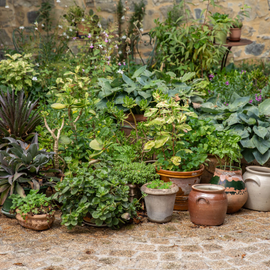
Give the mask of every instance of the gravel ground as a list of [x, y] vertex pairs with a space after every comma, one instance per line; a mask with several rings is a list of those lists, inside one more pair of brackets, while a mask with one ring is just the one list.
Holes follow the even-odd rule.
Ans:
[[23, 228], [13, 219], [0, 215], [0, 269], [19, 270], [37, 269], [48, 270], [56, 270], [133, 269], [225, 269], [258, 270], [270, 269], [270, 212], [259, 212], [242, 209], [239, 213], [227, 216], [223, 226], [211, 227], [196, 226], [190, 222], [188, 212], [175, 212], [171, 223], [163, 224], [155, 224], [146, 221], [138, 225], [129, 225], [119, 230], [113, 230], [106, 228], [97, 228], [85, 226], [77, 227], [70, 231], [60, 224], [60, 215], [58, 214], [52, 229], [45, 231], [37, 232]]

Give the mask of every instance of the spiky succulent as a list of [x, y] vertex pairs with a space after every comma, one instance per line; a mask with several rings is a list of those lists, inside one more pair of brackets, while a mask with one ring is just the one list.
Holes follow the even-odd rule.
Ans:
[[31, 100], [24, 97], [24, 91], [20, 91], [16, 97], [14, 90], [11, 94], [9, 92], [5, 93], [1, 92], [0, 97], [0, 133], [1, 137], [7, 136], [12, 137], [18, 139], [24, 139], [28, 137], [30, 133], [34, 131], [35, 127], [41, 123], [41, 117], [38, 111], [34, 111], [34, 109], [37, 104], [37, 100], [33, 102]]
[[8, 140], [9, 142], [1, 145], [0, 149], [6, 147], [6, 150], [0, 150], [0, 189], [1, 195], [0, 200], [0, 204], [3, 204], [8, 195], [14, 194], [14, 191], [24, 197], [24, 191], [23, 186], [28, 186], [34, 189], [39, 189], [40, 185], [47, 184], [49, 182], [44, 183], [48, 177], [43, 174], [50, 171], [45, 169], [44, 170], [44, 166], [53, 159], [53, 152], [48, 152], [44, 149], [39, 151], [38, 138], [37, 132], [33, 138], [31, 143], [29, 144], [19, 140], [15, 140], [15, 139], [11, 137], [3, 138]]

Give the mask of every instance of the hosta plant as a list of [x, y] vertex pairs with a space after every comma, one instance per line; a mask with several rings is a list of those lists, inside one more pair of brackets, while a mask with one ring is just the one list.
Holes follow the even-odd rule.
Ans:
[[1, 92], [0, 99], [0, 134], [3, 138], [3, 136], [9, 136], [15, 138], [22, 139], [26, 139], [35, 129], [41, 122], [41, 117], [38, 111], [34, 111], [35, 106], [37, 105], [37, 101], [32, 102], [31, 100], [24, 97], [24, 92], [22, 91], [16, 96], [14, 91], [11, 93], [5, 93]]
[[241, 97], [236, 94], [233, 94], [228, 105], [221, 103], [218, 98], [212, 98], [202, 105], [200, 109], [201, 113], [201, 118], [211, 118], [213, 123], [218, 131], [229, 131], [241, 137], [239, 144], [243, 156], [247, 162], [251, 162], [255, 159], [259, 164], [263, 165], [270, 157], [270, 112], [269, 114], [270, 106], [270, 99], [265, 100], [257, 106], [253, 105], [249, 96], [245, 97]]
[[90, 215], [91, 217], [91, 222], [97, 225], [106, 225], [110, 227], [116, 228], [125, 223], [128, 219], [136, 214], [136, 208], [137, 200], [134, 200], [131, 204], [128, 200], [129, 194], [129, 189], [125, 180], [115, 176], [113, 173], [113, 168], [110, 168], [109, 164], [95, 164], [90, 167], [88, 163], [84, 163], [79, 167], [73, 169], [73, 175], [70, 175], [64, 178], [63, 181], [58, 183], [55, 188], [57, 191], [53, 198], [58, 200], [62, 205], [62, 225], [66, 226], [70, 229], [77, 225], [81, 225], [85, 216]]
[[41, 185], [50, 185], [53, 183], [46, 180], [51, 177], [46, 176], [45, 173], [51, 171], [46, 169], [46, 167], [53, 157], [54, 153], [50, 152], [47, 153], [45, 149], [39, 150], [38, 140], [37, 133], [30, 144], [28, 144], [22, 141], [14, 139], [10, 137], [6, 138], [9, 142], [1, 145], [1, 148], [6, 147], [6, 150], [0, 150], [0, 191], [1, 193], [0, 202], [2, 205], [9, 194], [17, 193], [21, 196], [25, 196], [23, 187], [29, 187], [38, 191]]

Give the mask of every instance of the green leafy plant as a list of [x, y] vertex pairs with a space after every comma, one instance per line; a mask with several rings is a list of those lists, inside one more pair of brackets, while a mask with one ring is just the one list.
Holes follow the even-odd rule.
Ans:
[[233, 23], [233, 27], [235, 28], [239, 28], [241, 29], [243, 25], [242, 21], [243, 19], [243, 17], [249, 17], [249, 10], [247, 10], [251, 8], [251, 7], [246, 5], [246, 4], [242, 7], [241, 7], [240, 11], [232, 22]]
[[23, 197], [22, 197], [18, 194], [12, 194], [9, 199], [12, 199], [12, 203], [11, 210], [16, 211], [14, 210], [18, 210], [23, 219], [27, 219], [26, 218], [28, 214], [32, 215], [40, 215], [44, 214], [48, 215], [48, 219], [54, 212], [53, 207], [55, 206], [53, 205], [51, 197], [46, 197], [46, 195], [44, 194], [39, 194], [37, 190], [30, 190], [30, 192], [27, 196]]
[[150, 182], [158, 178], [159, 178], [159, 176], [156, 172], [155, 168], [152, 164], [148, 164], [148, 165], [143, 162], [142, 163], [136, 162], [132, 162], [134, 163], [119, 163], [115, 164], [113, 174], [121, 179], [124, 179], [127, 183], [131, 184], [135, 184], [142, 185], [146, 183]]
[[66, 226], [70, 229], [77, 225], [81, 225], [84, 217], [89, 213], [91, 217], [91, 221], [97, 225], [101, 225], [105, 224], [110, 227], [116, 228], [123, 224], [131, 217], [136, 216], [136, 208], [137, 200], [135, 200], [131, 203], [128, 201], [129, 189], [125, 180], [111, 175], [113, 168], [110, 168], [109, 164], [98, 163], [89, 168], [89, 163], [83, 163], [76, 171], [74, 167], [73, 175], [64, 178], [63, 181], [58, 183], [55, 188], [57, 191], [53, 198], [56, 199], [63, 204], [62, 209], [62, 225]]
[[14, 91], [12, 91], [11, 95], [8, 91], [5, 95], [5, 93], [1, 92], [0, 99], [0, 132], [1, 136], [9, 136], [18, 139], [26, 139], [34, 135], [30, 135], [41, 122], [41, 116], [38, 111], [34, 111], [38, 101], [37, 100], [33, 102], [31, 100], [24, 97], [24, 92], [22, 91], [16, 96]]
[[84, 17], [84, 10], [83, 8], [79, 6], [75, 3], [75, 5], [70, 7], [69, 8], [66, 14], [63, 15], [64, 18], [69, 22], [71, 26], [76, 26]]
[[54, 183], [46, 181], [48, 178], [52, 178], [45, 175], [46, 172], [50, 172], [51, 170], [46, 169], [46, 167], [53, 157], [53, 153], [48, 152], [44, 149], [39, 151], [38, 139], [38, 135], [36, 133], [30, 144], [24, 142], [10, 137], [5, 138], [10, 142], [8, 143], [2, 144], [1, 147], [2, 148], [7, 146], [6, 150], [0, 150], [0, 184], [1, 198], [0, 204], [3, 204], [9, 194], [12, 195], [15, 191], [21, 196], [25, 195], [23, 187], [31, 187], [31, 188], [39, 191], [40, 185], [51, 185]]
[[200, 117], [207, 118], [211, 118], [213, 123], [218, 131], [228, 130], [242, 138], [239, 143], [243, 156], [247, 162], [251, 162], [255, 159], [259, 164], [263, 165], [270, 157], [270, 134], [268, 130], [270, 126], [269, 116], [270, 100], [268, 99], [265, 100], [257, 106], [253, 105], [253, 101], [249, 97], [241, 97], [235, 93], [231, 98], [230, 102], [227, 107], [216, 98], [211, 99], [202, 105], [200, 109], [203, 113]]
[[165, 182], [161, 180], [156, 180], [154, 181], [150, 182], [152, 183], [147, 184], [147, 187], [151, 189], [170, 189], [172, 184], [172, 182]]
[[34, 81], [39, 81], [38, 74], [34, 68], [34, 64], [31, 63], [30, 59], [32, 56], [32, 54], [24, 54], [26, 55], [17, 54], [11, 55], [7, 54], [6, 57], [9, 59], [0, 61], [0, 84], [8, 86], [15, 90], [15, 93], [24, 89], [25, 92], [28, 93], [28, 89], [32, 87]]

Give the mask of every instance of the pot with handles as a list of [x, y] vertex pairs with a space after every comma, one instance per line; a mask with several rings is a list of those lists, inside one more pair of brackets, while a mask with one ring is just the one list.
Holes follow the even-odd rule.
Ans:
[[248, 199], [244, 207], [250, 209], [260, 211], [270, 211], [270, 168], [257, 166], [248, 166], [244, 175], [243, 176], [244, 181], [249, 194]]

